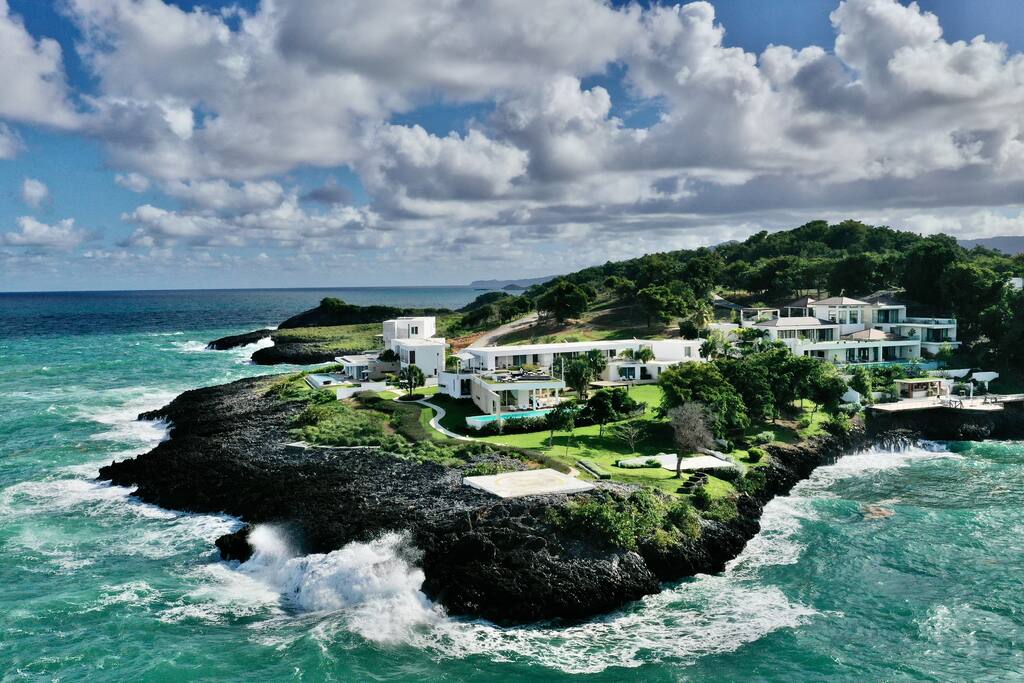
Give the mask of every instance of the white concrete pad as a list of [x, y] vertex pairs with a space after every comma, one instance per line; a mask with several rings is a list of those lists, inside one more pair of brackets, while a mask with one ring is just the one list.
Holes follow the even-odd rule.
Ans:
[[[682, 471], [717, 468], [736, 468], [736, 463], [727, 462], [712, 456], [696, 456], [683, 459], [681, 466]], [[653, 456], [648, 456], [625, 459], [619, 462], [640, 465], [649, 460], [657, 460], [665, 470], [676, 471], [677, 456], [673, 454], [660, 454]]]
[[539, 469], [480, 476], [464, 477], [463, 484], [488, 492], [501, 498], [514, 498], [532, 495], [565, 494], [582, 492], [591, 490], [595, 487], [591, 484], [550, 469]]

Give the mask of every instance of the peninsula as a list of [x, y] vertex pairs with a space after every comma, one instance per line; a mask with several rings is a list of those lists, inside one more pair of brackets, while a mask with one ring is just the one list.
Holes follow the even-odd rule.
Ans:
[[[409, 554], [425, 573], [424, 591], [450, 612], [508, 622], [579, 618], [607, 611], [658, 590], [663, 582], [722, 569], [757, 531], [762, 506], [825, 463], [863, 446], [930, 436], [966, 439], [1009, 438], [1024, 426], [1020, 380], [1021, 292], [1013, 287], [1021, 259], [882, 228], [814, 223], [787, 232], [756, 235], [745, 242], [613, 263], [532, 286], [520, 295], [489, 291], [460, 312], [372, 311], [328, 301], [273, 333], [314, 335], [331, 365], [186, 392], [163, 408], [139, 417], [169, 421], [172, 437], [146, 454], [102, 468], [100, 478], [131, 487], [141, 499], [170, 508], [237, 515], [247, 525], [216, 542], [225, 560], [247, 560], [249, 525], [271, 523], [287, 529], [304, 552], [326, 552], [394, 530], [406, 534]], [[935, 296], [934, 274], [958, 284]], [[250, 344], [263, 330], [236, 339]]]

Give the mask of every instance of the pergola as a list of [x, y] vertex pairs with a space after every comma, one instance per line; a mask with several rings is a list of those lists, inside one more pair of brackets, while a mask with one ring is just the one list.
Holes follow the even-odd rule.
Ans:
[[928, 377], [923, 378], [905, 379], [900, 379], [894, 380], [898, 387], [898, 394], [900, 399], [905, 399], [935, 397], [943, 395], [945, 383], [942, 378]]

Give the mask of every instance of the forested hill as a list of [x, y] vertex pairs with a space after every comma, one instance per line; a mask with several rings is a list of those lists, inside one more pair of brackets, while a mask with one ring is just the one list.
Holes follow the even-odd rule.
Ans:
[[542, 310], [569, 317], [582, 298], [590, 302], [610, 297], [641, 307], [660, 317], [690, 318], [693, 327], [701, 328], [709, 314], [707, 302], [714, 291], [746, 303], [779, 304], [804, 294], [861, 296], [881, 290], [902, 290], [902, 297], [915, 304], [916, 314], [954, 314], [960, 321], [960, 335], [969, 348], [985, 342], [977, 351], [999, 353], [1001, 361], [1024, 365], [1024, 295], [1007, 287], [1008, 278], [1024, 274], [1024, 255], [1013, 256], [981, 247], [966, 249], [945, 234], [928, 236], [850, 221], [832, 225], [816, 220], [791, 230], [770, 233], [762, 231], [743, 241], [706, 248], [659, 253], [588, 268], [530, 288], [525, 295]]

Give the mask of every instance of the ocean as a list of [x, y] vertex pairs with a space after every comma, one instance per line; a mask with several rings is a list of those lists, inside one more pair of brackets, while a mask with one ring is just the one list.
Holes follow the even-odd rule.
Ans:
[[578, 624], [500, 628], [482, 621], [450, 618], [419, 591], [423, 575], [396, 550], [405, 540], [395, 534], [324, 555], [299, 556], [281, 530], [262, 526], [256, 535], [257, 554], [246, 564], [220, 562], [212, 542], [240, 524], [228, 516], [187, 514], [140, 503], [125, 489], [93, 481], [100, 465], [145, 451], [165, 437], [164, 425], [134, 421], [140, 411], [158, 407], [190, 388], [288, 369], [248, 365], [252, 347], [223, 352], [203, 350], [210, 339], [276, 323], [330, 295], [357, 303], [455, 307], [480, 293], [467, 288], [145, 292], [0, 295], [0, 659], [2, 680], [176, 681], [183, 680], [427, 681], [729, 681], [1006, 680], [1024, 677], [1024, 442], [931, 443], [899, 453], [872, 450], [842, 458], [766, 506], [762, 531], [722, 575], [693, 577], [612, 614]]

